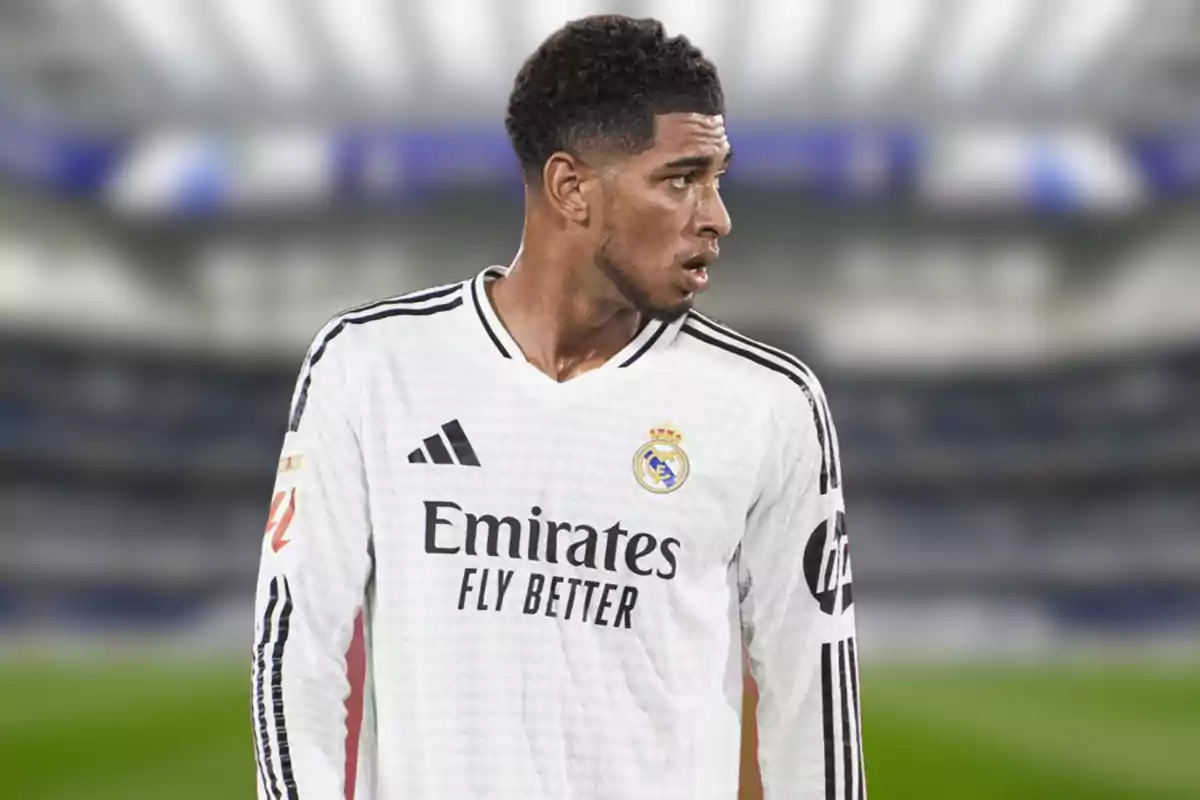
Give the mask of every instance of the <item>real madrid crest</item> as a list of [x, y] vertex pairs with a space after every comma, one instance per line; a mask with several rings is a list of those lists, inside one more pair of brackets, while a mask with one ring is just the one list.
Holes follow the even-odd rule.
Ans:
[[650, 430], [651, 439], [637, 450], [633, 460], [633, 474], [641, 486], [651, 492], [663, 494], [675, 491], [686, 481], [690, 470], [689, 460], [681, 447], [682, 435], [670, 427], [655, 427]]

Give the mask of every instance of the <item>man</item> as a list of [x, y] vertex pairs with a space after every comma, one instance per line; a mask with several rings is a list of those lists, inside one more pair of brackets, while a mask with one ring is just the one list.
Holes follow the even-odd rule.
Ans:
[[[489, 268], [467, 281], [371, 304], [340, 314], [317, 334], [299, 377], [262, 555], [253, 661], [253, 716], [261, 798], [335, 800], [353, 783], [359, 799], [730, 800], [737, 795], [744, 642], [759, 690], [758, 759], [766, 798], [864, 798], [858, 675], [836, 434], [819, 383], [802, 363], [691, 311], [731, 223], [717, 188], [731, 157], [717, 72], [685, 38], [667, 38], [655, 21], [602, 15], [573, 22], [551, 36], [523, 65], [510, 98], [506, 124], [527, 181], [525, 229], [519, 252], [509, 268]], [[348, 679], [347, 657], [361, 618], [366, 686]]]

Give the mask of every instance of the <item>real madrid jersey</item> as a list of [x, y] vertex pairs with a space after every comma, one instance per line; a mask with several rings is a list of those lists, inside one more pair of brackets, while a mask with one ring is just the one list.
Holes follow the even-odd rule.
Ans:
[[339, 315], [317, 334], [299, 375], [262, 550], [253, 651], [252, 715], [261, 798], [404, 800], [734, 800], [738, 784], [743, 645], [759, 687], [758, 758], [768, 800], [865, 797], [853, 600], [836, 432], [820, 384], [801, 362], [693, 312], [671, 323], [651, 321], [604, 366], [560, 384], [529, 364], [499, 321], [484, 286], [505, 272], [493, 267], [469, 281], [367, 305]]

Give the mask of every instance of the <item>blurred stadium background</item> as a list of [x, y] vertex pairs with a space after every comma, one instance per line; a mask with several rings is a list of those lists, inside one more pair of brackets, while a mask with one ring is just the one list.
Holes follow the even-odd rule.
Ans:
[[0, 796], [16, 798], [228, 798], [253, 796], [246, 665], [257, 554], [292, 382], [310, 337], [330, 315], [357, 302], [460, 279], [514, 254], [521, 216], [518, 174], [501, 126], [508, 85], [525, 54], [563, 20], [602, 10], [657, 16], [701, 45], [722, 69], [738, 162], [726, 186], [735, 229], [702, 308], [760, 338], [792, 349], [819, 371], [831, 396], [843, 446], [864, 663], [865, 746], [871, 790], [879, 798], [1196, 798], [1200, 789], [1200, 80], [1200, 3], [1186, 0], [874, 0], [589, 2], [444, 0], [0, 0]]

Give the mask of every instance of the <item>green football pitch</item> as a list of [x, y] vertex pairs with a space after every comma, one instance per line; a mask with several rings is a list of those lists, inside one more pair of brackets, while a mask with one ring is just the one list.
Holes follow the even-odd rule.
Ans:
[[[1195, 663], [1171, 667], [1071, 665], [872, 666], [864, 672], [862, 693], [868, 786], [874, 798], [886, 800], [949, 798], [972, 800], [1086, 798], [1090, 800], [1170, 800], [1200, 797], [1200, 670]], [[239, 666], [53, 663], [0, 664], [0, 797], [24, 800], [200, 800], [252, 798], [254, 782], [245, 669]]]

